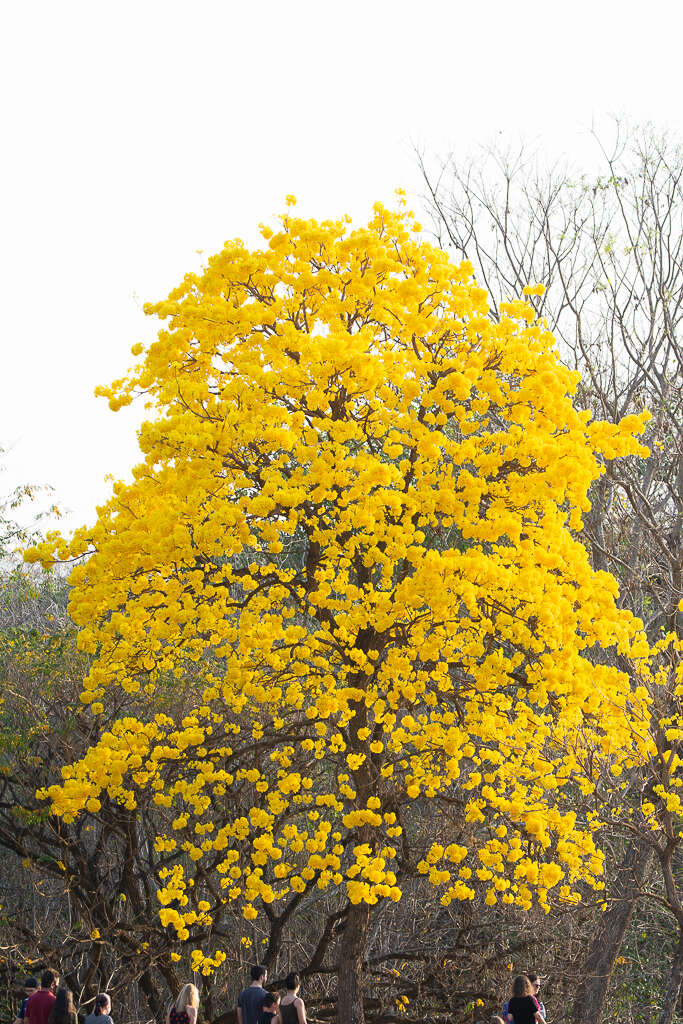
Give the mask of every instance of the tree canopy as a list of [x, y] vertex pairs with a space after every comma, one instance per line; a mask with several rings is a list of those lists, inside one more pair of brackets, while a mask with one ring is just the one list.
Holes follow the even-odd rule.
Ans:
[[[611, 459], [648, 452], [637, 439], [648, 414], [603, 423], [572, 404], [579, 377], [560, 363], [551, 333], [531, 304], [543, 288], [532, 284], [490, 318], [487, 293], [474, 280], [472, 267], [421, 240], [419, 227], [401, 202], [396, 212], [377, 205], [368, 226], [353, 229], [348, 220], [315, 222], [286, 213], [258, 251], [232, 241], [162, 301], [145, 309], [166, 324], [127, 377], [102, 390], [115, 410], [142, 394], [152, 413], [139, 434], [144, 460], [98, 512], [97, 522], [66, 540], [54, 535], [28, 553], [32, 561], [77, 560], [69, 609], [91, 663], [81, 698], [103, 722], [98, 741], [42, 794], [67, 822], [109, 797], [134, 811], [143, 792], [168, 813], [155, 845], [169, 856], [160, 878], [161, 921], [185, 941], [194, 922], [208, 924], [227, 902], [248, 918], [288, 905], [313, 888], [335, 891], [350, 911], [401, 897], [402, 874], [421, 874], [442, 891], [442, 903], [472, 899], [548, 907], [551, 889], [567, 901], [578, 900], [582, 882], [599, 888], [602, 858], [593, 840], [594, 821], [578, 817], [566, 795], [589, 788], [602, 762], [615, 774], [651, 753], [644, 708], [649, 695], [617, 667], [617, 654], [637, 660], [648, 652], [637, 617], [617, 607], [614, 577], [594, 569], [577, 535], [590, 504], [586, 493]], [[408, 842], [405, 823], [442, 806], [436, 834], [419, 850]], [[177, 691], [187, 692], [187, 713], [179, 722], [165, 712]], [[210, 971], [222, 958], [220, 948], [196, 952], [195, 967]]]

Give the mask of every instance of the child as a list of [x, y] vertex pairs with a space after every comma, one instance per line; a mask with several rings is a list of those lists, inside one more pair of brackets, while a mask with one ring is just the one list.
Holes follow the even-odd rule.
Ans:
[[263, 999], [261, 1013], [258, 1019], [258, 1024], [272, 1024], [273, 1018], [278, 1012], [280, 996], [276, 993], [267, 992]]

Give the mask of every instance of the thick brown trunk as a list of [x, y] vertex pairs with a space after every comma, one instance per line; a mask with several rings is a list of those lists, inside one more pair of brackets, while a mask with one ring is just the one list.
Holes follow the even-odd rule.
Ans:
[[145, 996], [152, 1016], [155, 1020], [160, 1021], [164, 1019], [167, 1007], [164, 1004], [162, 998], [149, 970], [142, 972], [138, 982], [140, 988]]
[[683, 981], [683, 932], [679, 931], [679, 938], [670, 967], [668, 980], [657, 1024], [672, 1024], [675, 1015]]
[[362, 967], [370, 919], [370, 906], [362, 903], [357, 905], [350, 905], [342, 936], [338, 969], [338, 1024], [364, 1024], [363, 992], [362, 981]]
[[638, 898], [640, 888], [652, 859], [652, 848], [644, 843], [635, 840], [628, 849], [620, 867], [612, 895], [613, 901], [609, 909], [603, 914], [584, 961], [581, 981], [577, 989], [572, 1015], [572, 1024], [599, 1024], [611, 975]]

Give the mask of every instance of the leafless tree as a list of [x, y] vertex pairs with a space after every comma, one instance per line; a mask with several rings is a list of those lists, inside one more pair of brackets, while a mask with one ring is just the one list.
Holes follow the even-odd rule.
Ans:
[[[425, 199], [437, 240], [474, 265], [477, 277], [489, 292], [493, 317], [497, 317], [501, 301], [519, 296], [526, 284], [544, 283], [545, 295], [530, 300], [555, 334], [563, 360], [582, 374], [576, 398], [597, 417], [613, 421], [648, 408], [652, 415], [645, 440], [653, 453], [647, 461], [633, 458], [607, 464], [591, 495], [592, 507], [585, 521], [585, 536], [595, 567], [612, 572], [619, 582], [621, 603], [641, 618], [652, 641], [665, 629], [681, 634], [683, 559], [683, 347], [680, 336], [683, 316], [683, 149], [675, 140], [648, 129], [631, 130], [618, 122], [611, 144], [594, 138], [602, 170], [596, 174], [580, 174], [565, 165], [543, 166], [540, 156], [523, 150], [486, 150], [463, 164], [453, 157], [438, 162], [418, 153], [426, 192]], [[573, 1014], [576, 1024], [599, 1021], [613, 966], [654, 857], [665, 872], [670, 852], [658, 849], [648, 836], [632, 837], [613, 887], [613, 899], [588, 950]], [[657, 1024], [671, 1023], [680, 992], [683, 966], [683, 941], [678, 943]], [[675, 889], [668, 907], [683, 934], [679, 892]]]

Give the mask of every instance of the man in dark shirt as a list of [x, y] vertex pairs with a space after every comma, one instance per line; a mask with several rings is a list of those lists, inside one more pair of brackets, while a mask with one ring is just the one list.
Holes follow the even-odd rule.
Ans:
[[25, 1024], [47, 1024], [49, 1015], [56, 998], [54, 993], [59, 983], [59, 976], [55, 971], [48, 969], [42, 973], [40, 981], [40, 989], [30, 997], [26, 1006], [24, 1017]]
[[256, 965], [251, 968], [251, 984], [238, 995], [237, 1010], [238, 1024], [257, 1024], [266, 992], [263, 986], [267, 976], [267, 969], [260, 965]]

